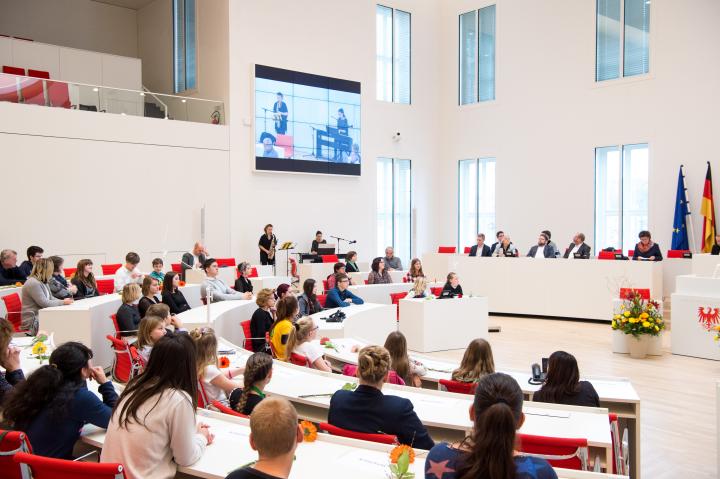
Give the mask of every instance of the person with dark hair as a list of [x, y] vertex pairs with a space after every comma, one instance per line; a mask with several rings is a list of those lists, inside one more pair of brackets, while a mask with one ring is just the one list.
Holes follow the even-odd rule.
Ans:
[[277, 304], [277, 311], [275, 320], [270, 328], [269, 334], [273, 352], [278, 360], [286, 361], [286, 348], [290, 333], [294, 326], [293, 322], [298, 313], [298, 302], [294, 295], [287, 295], [280, 300]]
[[21, 368], [20, 357], [21, 349], [10, 345], [14, 332], [14, 328], [12, 324], [9, 320], [0, 317], [0, 366], [5, 370], [0, 372], [0, 405], [2, 405], [4, 399], [7, 394], [12, 391], [13, 387], [25, 379], [24, 374]]
[[482, 338], [478, 338], [471, 341], [464, 354], [459, 367], [452, 371], [451, 379], [458, 382], [475, 383], [484, 376], [495, 372], [494, 360], [491, 347], [488, 341]]
[[75, 271], [71, 279], [71, 283], [78, 289], [74, 299], [80, 299], [98, 296], [97, 284], [93, 272], [93, 262], [89, 259], [81, 259], [78, 263]]
[[328, 413], [328, 423], [348, 430], [365, 433], [376, 433], [381, 432], [397, 436], [399, 442], [420, 449], [429, 449], [435, 446], [425, 427], [416, 415], [412, 402], [405, 398], [383, 394], [382, 389], [391, 370], [391, 360], [389, 352], [382, 346], [366, 346], [358, 352], [358, 386], [354, 391], [341, 389], [333, 394]]
[[34, 265], [37, 261], [43, 258], [44, 249], [38, 246], [30, 246], [27, 250], [27, 257], [28, 259], [22, 262], [19, 267], [20, 271], [26, 276], [30, 276]]
[[[16, 430], [21, 430], [27, 433], [34, 454], [53, 458], [72, 459], [73, 448], [80, 435], [80, 431], [85, 424], [89, 423], [107, 429], [112, 410], [118, 399], [111, 381], [107, 379], [101, 366], [93, 366], [91, 361], [93, 354], [89, 348], [79, 342], [67, 342], [55, 349], [50, 356], [48, 365], [42, 366], [36, 370], [23, 382], [17, 384], [7, 400], [3, 410], [4, 419]], [[98, 391], [102, 396], [102, 401], [92, 392], [87, 389], [86, 379], [93, 379], [100, 384]]]
[[287, 130], [289, 111], [287, 105], [284, 101], [284, 96], [282, 92], [277, 92], [277, 100], [273, 106], [273, 115], [275, 122], [275, 129], [276, 133], [284, 135]]
[[163, 274], [164, 261], [160, 258], [154, 258], [152, 261], [152, 265], [153, 271], [148, 275], [151, 277], [156, 279], [160, 284], [163, 281], [165, 272]]
[[408, 354], [406, 338], [402, 332], [398, 331], [392, 331], [387, 337], [384, 346], [389, 353], [391, 358], [391, 369], [395, 371], [403, 380], [407, 386], [421, 387], [421, 377], [427, 374], [427, 369], [420, 361], [410, 358]]
[[101, 453], [100, 462], [123, 463], [132, 478], [148, 478], [169, 479], [175, 477], [178, 466], [188, 466], [198, 461], [214, 438], [207, 425], [201, 422], [196, 423], [197, 391], [198, 383], [195, 348], [187, 333], [163, 337], [154, 345], [143, 374], [133, 377], [124, 390], [112, 415]]
[[500, 230], [499, 229], [496, 233], [496, 242], [491, 245], [491, 256], [496, 256], [495, 252], [501, 245], [503, 241], [505, 235], [504, 231]]
[[319, 302], [315, 290], [316, 281], [310, 277], [303, 282], [303, 294], [298, 299], [300, 316], [306, 316], [311, 315], [322, 310], [322, 307]]
[[273, 233], [273, 224], [267, 224], [264, 229], [264, 233], [259, 240], [258, 245], [260, 252], [260, 261], [262, 265], [275, 265], [275, 249], [278, 244], [277, 238]]
[[275, 297], [276, 301], [278, 301], [282, 299], [288, 295], [292, 294], [290, 290], [292, 286], [286, 283], [281, 283], [283, 284], [278, 285], [275, 291]]
[[580, 376], [577, 362], [575, 356], [563, 351], [556, 351], [549, 356], [547, 377], [541, 389], [533, 394], [533, 401], [582, 406], [600, 407], [599, 396], [590, 382], [579, 380]]
[[637, 243], [634, 250], [632, 260], [662, 261], [663, 259], [662, 253], [659, 245], [653, 242], [649, 231], [644, 230], [639, 233], [640, 241]]
[[348, 251], [345, 256], [346, 272], [349, 273], [356, 272], [354, 273], [360, 272], [357, 263], [357, 252], [353, 251]]
[[242, 293], [253, 293], [253, 285], [248, 276], [250, 269], [250, 264], [247, 262], [240, 262], [237, 268], [238, 272], [238, 276], [235, 282], [234, 287], [235, 291]]
[[345, 274], [339, 274], [336, 278], [336, 286], [327, 293], [326, 303], [325, 307], [329, 309], [333, 308], [350, 306], [352, 304], [364, 304], [363, 300], [348, 290], [349, 282], [349, 277]]
[[371, 271], [368, 276], [367, 284], [388, 284], [392, 283], [392, 279], [389, 274], [386, 268], [386, 264], [384, 258], [380, 257], [376, 257], [372, 262], [371, 267]]
[[237, 388], [230, 394], [229, 403], [231, 408], [245, 415], [251, 415], [254, 409], [266, 396], [264, 389], [270, 381], [272, 377], [273, 358], [265, 352], [256, 352], [247, 359], [243, 376], [243, 389]]
[[144, 275], [137, 267], [140, 262], [140, 256], [134, 252], [128, 252], [125, 258], [125, 264], [119, 268], [115, 274], [114, 281], [116, 292], [121, 292], [126, 284], [135, 283], [139, 285], [142, 283]]
[[148, 275], [143, 280], [141, 288], [142, 297], [140, 299], [138, 305], [138, 310], [141, 318], [145, 316], [150, 306], [161, 302], [155, 297], [160, 291], [159, 282], [155, 277]]
[[477, 238], [477, 243], [470, 248], [469, 256], [474, 257], [476, 256], [481, 257], [491, 257], [491, 248], [484, 243], [485, 239], [485, 233], [478, 233]]
[[447, 275], [447, 280], [441, 292], [440, 298], [445, 299], [450, 298], [454, 298], [463, 295], [463, 291], [461, 286], [459, 283], [459, 278], [457, 274], [452, 272]]
[[715, 241], [712, 247], [710, 255], [720, 255], [720, 233], [715, 234]]
[[[339, 262], [335, 262], [333, 269], [333, 273], [327, 277], [326, 282], [327, 280], [327, 289], [329, 290], [335, 287], [337, 275], [340, 274], [346, 274], [346, 267], [345, 263]], [[350, 285], [352, 285], [352, 280], [350, 280]]]
[[0, 286], [9, 286], [25, 282], [28, 275], [23, 273], [17, 265], [17, 252], [10, 249], [3, 249], [0, 253]]
[[169, 306], [171, 314], [176, 315], [191, 309], [186, 299], [183, 294], [179, 289], [180, 278], [178, 273], [172, 271], [165, 274], [162, 290], [162, 302]]
[[270, 354], [271, 350], [266, 341], [266, 336], [269, 332], [274, 322], [273, 312], [276, 302], [272, 289], [264, 288], [257, 293], [256, 302], [258, 308], [253, 314], [250, 321], [250, 325], [252, 348], [254, 352], [265, 352]]
[[547, 236], [547, 244], [552, 248], [553, 252], [553, 257], [558, 257], [559, 255], [559, 249], [555, 243], [551, 240], [551, 232], [548, 230], [544, 230], [540, 233]]
[[527, 255], [530, 258], [555, 258], [555, 251], [549, 243], [549, 237], [544, 233], [540, 233], [537, 244], [531, 247]]
[[413, 283], [419, 278], [425, 278], [425, 275], [422, 266], [421, 260], [418, 258], [412, 258], [409, 269], [405, 277], [407, 283]]
[[566, 250], [563, 257], [569, 259], [573, 259], [577, 256], [582, 259], [589, 259], [591, 251], [591, 247], [585, 243], [585, 234], [578, 232], [573, 238], [573, 240]]
[[208, 258], [203, 265], [206, 277], [201, 286], [201, 298], [210, 298], [207, 302], [213, 302], [233, 300], [248, 300], [252, 298], [252, 292], [241, 293], [229, 288], [227, 284], [218, 276], [219, 272], [219, 268], [217, 262], [214, 258]]
[[338, 108], [337, 112], [338, 116], [337, 117], [336, 124], [338, 131], [339, 135], [348, 135], [348, 131], [349, 125], [348, 120], [343, 108]]
[[516, 440], [516, 430], [523, 425], [525, 418], [523, 411], [523, 393], [517, 382], [509, 375], [502, 373], [494, 373], [483, 377], [478, 381], [470, 411], [470, 419], [474, 422], [471, 434], [459, 443], [450, 444], [443, 442], [436, 445], [429, 451], [425, 463], [425, 479], [557, 479], [557, 475], [551, 465], [544, 459], [524, 455], [515, 450]]
[[310, 253], [313, 254], [318, 254], [318, 250], [321, 244], [327, 244], [327, 240], [323, 239], [323, 235], [321, 231], [318, 230], [316, 233], [315, 238], [312, 242], [311, 247]]
[[64, 262], [63, 258], [56, 256], [50, 256], [49, 258], [53, 263], [53, 271], [52, 275], [48, 281], [48, 285], [53, 296], [58, 299], [72, 298], [76, 295], [78, 290], [76, 286], [72, 284], [69, 284], [64, 275], [63, 266]]

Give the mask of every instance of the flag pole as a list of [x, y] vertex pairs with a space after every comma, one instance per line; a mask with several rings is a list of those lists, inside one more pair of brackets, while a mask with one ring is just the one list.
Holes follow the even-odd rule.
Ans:
[[692, 253], [695, 253], [696, 246], [694, 232], [693, 218], [690, 209], [690, 203], [688, 199], [687, 189], [686, 185], [684, 169], [684, 165], [681, 164], [680, 166], [683, 183], [683, 188], [685, 200], [687, 206], [689, 227], [690, 241], [690, 249]]

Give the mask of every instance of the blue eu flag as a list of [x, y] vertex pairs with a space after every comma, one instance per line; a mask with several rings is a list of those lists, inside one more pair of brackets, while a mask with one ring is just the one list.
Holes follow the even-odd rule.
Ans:
[[686, 218], [689, 213], [685, 193], [684, 177], [682, 173], [682, 167], [680, 167], [678, 179], [674, 218], [673, 227], [671, 249], [676, 250], [689, 250], [689, 245]]

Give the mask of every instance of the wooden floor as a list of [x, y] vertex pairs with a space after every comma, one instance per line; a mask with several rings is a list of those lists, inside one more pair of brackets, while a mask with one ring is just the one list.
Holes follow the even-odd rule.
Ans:
[[[532, 318], [497, 317], [491, 315], [490, 324], [502, 326], [502, 332], [490, 334], [496, 367], [530, 371], [530, 365], [556, 350], [564, 350], [576, 356], [582, 376], [618, 376], [630, 378], [641, 399], [641, 471], [643, 479], [678, 478], [683, 479], [718, 478], [716, 454], [717, 430], [715, 384], [720, 378], [720, 362], [671, 355], [669, 351], [670, 332], [664, 336], [664, 356], [635, 361], [626, 355], [612, 353], [610, 327], [606, 324]], [[462, 350], [433, 353], [435, 357], [461, 360]]]

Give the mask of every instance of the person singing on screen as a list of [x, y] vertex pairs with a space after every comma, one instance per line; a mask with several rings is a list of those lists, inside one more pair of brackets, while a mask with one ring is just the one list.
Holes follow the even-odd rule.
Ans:
[[287, 130], [288, 114], [288, 107], [284, 101], [284, 97], [282, 93], [278, 91], [277, 96], [277, 100], [273, 106], [273, 110], [275, 121], [275, 130], [277, 134], [285, 134]]

